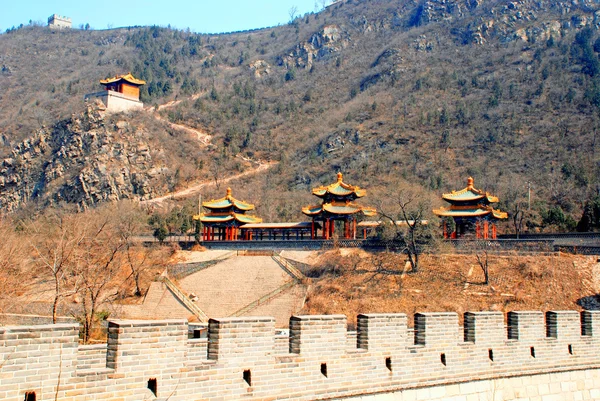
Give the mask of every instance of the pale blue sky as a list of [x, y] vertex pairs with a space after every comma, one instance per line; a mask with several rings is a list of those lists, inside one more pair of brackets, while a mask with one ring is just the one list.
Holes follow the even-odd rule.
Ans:
[[17, 0], [11, 1], [5, 0], [0, 12], [0, 32], [5, 32], [7, 28], [32, 21], [39, 21], [46, 25], [48, 16], [55, 14], [71, 17], [74, 29], [87, 23], [94, 29], [103, 29], [139, 25], [143, 26], [150, 25], [171, 26], [180, 29], [190, 28], [193, 32], [208, 33], [216, 33], [252, 29], [288, 23], [289, 19], [289, 10], [295, 6], [298, 10], [298, 14], [302, 15], [322, 7], [323, 0], [229, 0], [225, 1], [189, 0], [152, 0], [148, 1], [134, 0], [124, 1], [104, 0]]

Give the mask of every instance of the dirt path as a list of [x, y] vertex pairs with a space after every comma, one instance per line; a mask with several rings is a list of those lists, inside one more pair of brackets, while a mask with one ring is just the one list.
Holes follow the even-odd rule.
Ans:
[[[170, 199], [176, 199], [188, 197], [199, 193], [204, 187], [216, 186], [215, 180], [207, 180], [192, 185], [184, 189], [156, 198], [140, 202], [142, 206], [156, 205]], [[224, 178], [219, 181], [219, 185], [227, 183], [235, 179], [259, 173], [267, 170], [277, 164], [277, 162], [259, 162], [257, 166], [254, 168], [238, 174]]]
[[207, 132], [196, 129], [183, 125], [170, 122], [163, 118], [158, 114], [152, 114], [156, 119], [167, 124], [173, 128], [173, 129], [180, 130], [193, 135], [196, 136], [201, 145], [201, 147], [205, 147], [209, 145], [213, 136], [207, 133]]
[[[174, 100], [158, 106], [156, 109], [153, 107], [148, 107], [144, 110], [149, 113], [156, 119], [171, 126], [174, 129], [178, 130], [183, 131], [196, 137], [200, 143], [202, 149], [210, 144], [212, 137], [209, 133], [180, 124], [173, 123], [163, 118], [156, 112], [165, 109], [174, 107], [181, 103], [184, 100]], [[197, 94], [188, 99], [193, 101], [199, 98], [203, 94]]]
[[[164, 109], [173, 107], [179, 104], [184, 100], [188, 100], [186, 99], [182, 99], [180, 100], [174, 100], [158, 106], [157, 109], [159, 111]], [[188, 99], [193, 101], [197, 99], [205, 93], [199, 93], [194, 95], [190, 98]], [[148, 109], [150, 110], [154, 110], [154, 107], [150, 108]]]
[[[164, 200], [183, 198], [198, 194], [204, 188], [210, 186], [216, 186], [217, 184], [214, 180], [206, 180], [192, 185], [184, 189], [156, 198], [139, 202], [144, 206], [161, 204]], [[145, 110], [158, 120], [169, 125], [174, 129], [182, 131], [195, 136], [199, 143], [201, 148], [205, 148], [211, 143], [212, 135], [204, 131], [196, 129], [180, 124], [173, 123], [160, 116], [160, 114], [156, 113], [154, 108], [148, 108]], [[219, 180], [218, 185], [223, 184], [235, 179], [246, 176], [251, 175], [265, 171], [274, 166], [278, 162], [272, 162], [254, 161], [250, 159], [242, 157], [243, 160], [256, 163], [256, 167], [239, 174], [224, 178]], [[176, 100], [161, 105], [156, 109], [160, 110], [173, 107], [180, 103], [183, 100]], [[198, 94], [191, 97], [193, 101], [202, 95]]]

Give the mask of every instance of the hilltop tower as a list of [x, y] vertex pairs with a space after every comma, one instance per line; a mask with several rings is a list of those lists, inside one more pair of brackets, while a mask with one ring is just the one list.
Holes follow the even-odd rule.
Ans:
[[139, 88], [146, 83], [145, 81], [134, 77], [131, 73], [123, 75], [119, 75], [99, 81], [104, 88], [104, 91], [94, 93], [85, 95], [84, 100], [97, 99], [101, 101], [109, 112], [118, 112], [143, 108], [143, 104], [140, 100], [140, 92]]
[[52, 29], [71, 29], [72, 27], [72, 22], [70, 18], [62, 16], [55, 14], [54, 14], [48, 18], [48, 26]]
[[433, 213], [441, 217], [451, 217], [455, 223], [455, 230], [449, 235], [445, 222], [443, 226], [444, 238], [457, 238], [463, 236], [467, 232], [475, 228], [476, 238], [489, 239], [487, 238], [496, 239], [496, 228], [495, 221], [502, 219], [507, 219], [507, 213], [493, 208], [491, 204], [499, 202], [498, 198], [474, 187], [474, 181], [472, 177], [468, 177], [467, 182], [467, 187], [459, 191], [454, 191], [442, 195], [442, 199], [451, 204], [449, 207], [443, 207], [438, 209], [434, 209]]

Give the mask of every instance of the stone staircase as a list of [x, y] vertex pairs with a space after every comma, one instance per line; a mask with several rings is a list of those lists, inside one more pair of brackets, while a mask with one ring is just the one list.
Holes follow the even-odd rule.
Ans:
[[[303, 304], [306, 293], [306, 286], [297, 283], [302, 280], [297, 276], [299, 272], [283, 260], [276, 260], [271, 256], [233, 256], [214, 265], [196, 272], [179, 280], [176, 285], [185, 295], [194, 294], [198, 299], [193, 303], [209, 317], [219, 317], [230, 316], [243, 310], [243, 316], [275, 316], [278, 327], [286, 327], [292, 314], [297, 313]], [[152, 282], [142, 305], [123, 305], [122, 312], [125, 317], [136, 319], [190, 318], [198, 314], [178, 300], [163, 282]], [[247, 308], [250, 304], [262, 298], [262, 302]]]
[[191, 292], [198, 296], [197, 304], [210, 316], [229, 316], [258, 298], [275, 290], [291, 279], [289, 275], [269, 256], [237, 256], [185, 278], [179, 282], [180, 286], [184, 291]]

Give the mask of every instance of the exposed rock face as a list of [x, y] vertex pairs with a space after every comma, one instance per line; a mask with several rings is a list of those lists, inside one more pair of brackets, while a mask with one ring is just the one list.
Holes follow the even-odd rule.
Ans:
[[319, 60], [332, 53], [337, 52], [346, 47], [350, 40], [346, 32], [336, 25], [327, 25], [320, 32], [316, 33], [307, 41], [299, 44], [288, 54], [282, 57], [282, 62], [287, 68], [296, 67], [310, 69], [314, 60]]
[[149, 145], [146, 131], [132, 129], [128, 123], [123, 121], [108, 125], [96, 108], [90, 107], [84, 115], [59, 122], [54, 127], [40, 129], [33, 137], [22, 142], [13, 149], [11, 157], [0, 162], [0, 210], [11, 212], [30, 200], [37, 200], [45, 204], [65, 202], [77, 204], [82, 209], [99, 202], [123, 199], [148, 199], [155, 194], [165, 168], [158, 164], [153, 156], [161, 151]]
[[271, 66], [264, 60], [257, 60], [255, 61], [249, 65], [250, 70], [254, 72], [256, 78], [259, 78], [265, 75], [266, 75], [270, 74], [271, 70]]
[[[575, 0], [568, 2], [560, 2], [553, 0], [518, 0], [506, 2], [492, 2], [488, 0], [426, 0], [414, 10], [410, 23], [414, 25], [424, 25], [432, 22], [449, 21], [471, 16], [475, 17], [461, 33], [461, 40], [466, 44], [483, 44], [493, 37], [499, 38], [503, 42], [518, 40], [529, 42], [547, 40], [551, 37], [560, 38], [564, 30], [581, 28], [587, 26], [600, 28], [600, 3], [595, 0]], [[540, 18], [543, 13], [551, 13], [557, 17], [553, 20], [548, 20], [547, 16]]]

